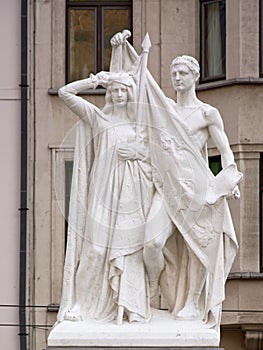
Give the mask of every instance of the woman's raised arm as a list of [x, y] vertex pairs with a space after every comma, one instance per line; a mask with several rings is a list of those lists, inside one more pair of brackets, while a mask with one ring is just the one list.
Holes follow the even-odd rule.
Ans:
[[75, 95], [78, 93], [85, 90], [91, 89], [95, 89], [99, 85], [105, 85], [107, 78], [107, 72], [101, 72], [96, 75], [91, 75], [91, 77], [86, 79], [80, 80], [70, 83], [59, 89], [58, 94], [59, 96], [71, 110], [81, 118], [86, 118], [92, 115], [94, 111], [99, 111], [99, 109], [91, 103], [87, 101], [83, 98]]

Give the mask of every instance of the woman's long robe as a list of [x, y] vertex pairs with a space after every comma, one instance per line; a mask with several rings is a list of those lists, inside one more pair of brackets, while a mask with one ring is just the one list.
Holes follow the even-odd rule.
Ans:
[[81, 320], [94, 319], [111, 321], [116, 318], [118, 306], [123, 306], [130, 321], [136, 320], [148, 321], [150, 317], [150, 311], [147, 278], [143, 262], [142, 252], [144, 237], [145, 221], [152, 201], [153, 187], [151, 179], [151, 166], [145, 162], [138, 160], [120, 160], [117, 153], [119, 146], [134, 142], [136, 138], [134, 123], [107, 116], [94, 106], [75, 94], [87, 86], [87, 80], [69, 84], [60, 91], [60, 95], [69, 108], [82, 118], [77, 129], [70, 205], [68, 239], [64, 273], [63, 290], [60, 310], [58, 316], [59, 322], [64, 319], [67, 312], [71, 310], [80, 310]]

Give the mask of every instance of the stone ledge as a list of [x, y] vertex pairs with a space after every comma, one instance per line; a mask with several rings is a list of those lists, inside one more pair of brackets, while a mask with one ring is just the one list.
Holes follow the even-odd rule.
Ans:
[[250, 77], [245, 77], [241, 78], [233, 78], [220, 80], [216, 81], [206, 82], [201, 82], [196, 88], [197, 91], [209, 90], [212, 89], [219, 88], [227, 86], [240, 85], [245, 85], [252, 84], [254, 85], [263, 84], [263, 80], [262, 78]]
[[257, 280], [263, 280], [263, 273], [255, 272], [233, 272], [235, 273], [230, 273], [227, 279], [228, 280], [246, 280], [250, 279]]
[[[106, 89], [104, 88], [99, 88], [95, 89], [90, 89], [79, 92], [78, 95], [105, 95], [106, 91]], [[48, 90], [48, 94], [52, 96], [58, 96], [58, 92], [59, 88], [49, 88]]]

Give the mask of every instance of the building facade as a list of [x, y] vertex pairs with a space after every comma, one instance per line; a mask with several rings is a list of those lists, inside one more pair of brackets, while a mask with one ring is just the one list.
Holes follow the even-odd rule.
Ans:
[[[30, 77], [29, 112], [29, 202], [27, 292], [28, 302], [31, 307], [27, 313], [28, 323], [34, 327], [28, 327], [28, 348], [33, 349], [45, 349], [50, 328], [55, 322], [61, 294], [67, 223], [66, 223], [74, 142], [74, 126], [78, 118], [67, 109], [59, 99], [57, 94], [58, 88], [75, 79], [86, 78], [90, 73], [108, 68], [110, 36], [125, 25], [131, 29], [133, 45], [140, 54], [143, 36], [148, 32], [152, 42], [148, 68], [167, 96], [174, 97], [169, 75], [170, 63], [176, 55], [187, 54], [195, 57], [201, 62], [201, 78], [197, 90], [200, 99], [218, 108], [221, 113], [237, 165], [244, 175], [244, 179], [240, 186], [241, 197], [239, 201], [230, 200], [230, 205], [240, 248], [226, 285], [226, 299], [223, 305], [221, 332], [221, 346], [228, 350], [261, 349], [263, 333], [263, 300], [262, 295], [263, 279], [262, 242], [263, 230], [262, 226], [263, 142], [262, 134], [263, 128], [262, 107], [263, 93], [262, 34], [262, 5], [260, 0], [136, 0], [110, 1], [39, 0], [29, 2], [29, 71]], [[104, 104], [104, 89], [98, 89], [82, 95], [101, 108]], [[219, 153], [211, 144], [209, 148], [209, 157], [217, 157]]]
[[1, 50], [0, 61], [1, 65], [0, 70], [0, 114], [1, 126], [0, 131], [1, 149], [0, 153], [1, 165], [1, 201], [0, 208], [1, 236], [0, 254], [1, 258], [0, 271], [1, 280], [0, 295], [0, 347], [4, 349], [19, 349], [19, 277], [19, 238], [20, 179], [20, 112], [21, 106], [20, 81], [20, 74], [21, 38], [20, 34], [21, 14], [20, 6], [17, 6], [17, 1], [12, 0], [7, 3], [1, 2], [0, 21], [0, 32]]

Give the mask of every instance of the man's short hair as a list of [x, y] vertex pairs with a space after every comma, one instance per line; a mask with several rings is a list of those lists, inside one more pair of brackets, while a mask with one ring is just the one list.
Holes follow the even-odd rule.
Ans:
[[198, 62], [194, 57], [186, 55], [181, 55], [183, 56], [177, 56], [172, 62], [170, 68], [170, 72], [175, 65], [183, 64], [187, 66], [193, 74], [198, 75], [200, 74], [200, 67]]

